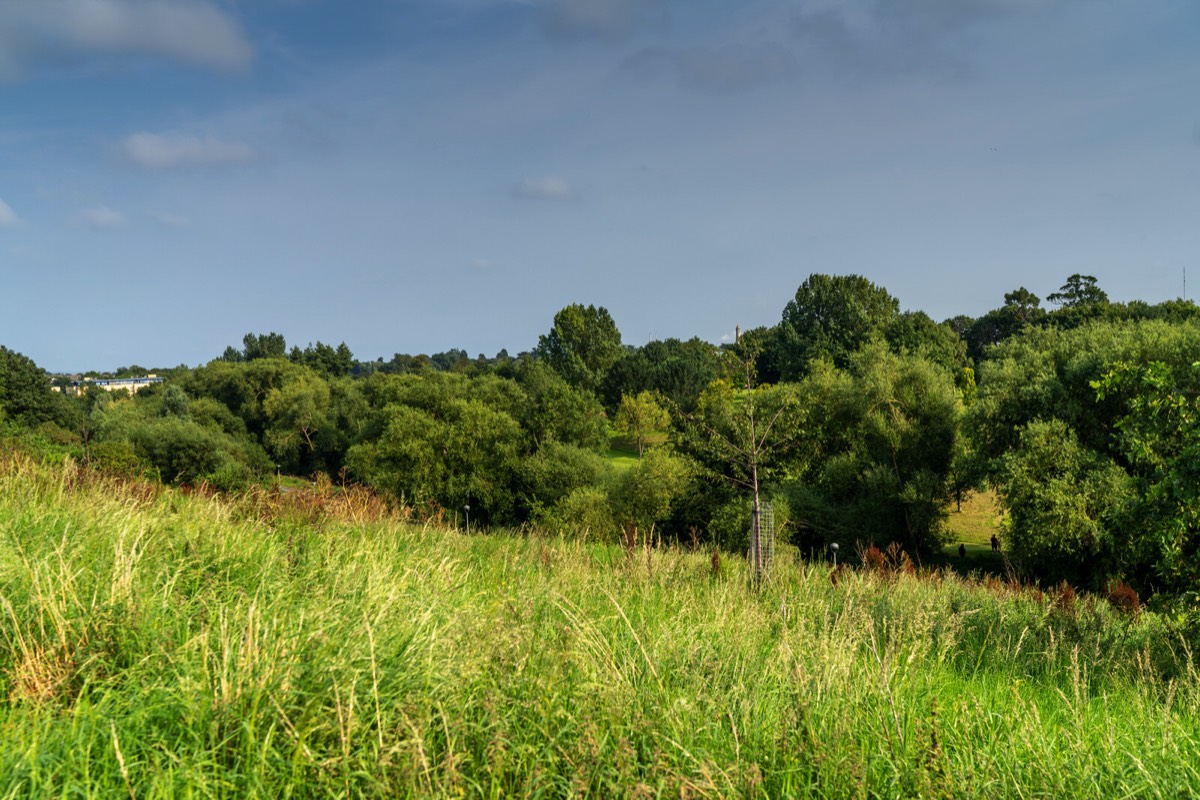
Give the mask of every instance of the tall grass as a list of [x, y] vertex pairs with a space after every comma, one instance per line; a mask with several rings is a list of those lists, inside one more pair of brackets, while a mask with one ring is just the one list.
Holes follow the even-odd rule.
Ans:
[[781, 558], [771, 582], [751, 591], [743, 565], [674, 550], [634, 551], [528, 537], [461, 534], [377, 516], [353, 523], [246, 512], [246, 505], [84, 477], [70, 464], [50, 468], [8, 455], [0, 461], [0, 797], [174, 797], [543, 796], [696, 797], [1094, 796], [1175, 797], [1200, 794], [1200, 684], [1189, 643], [1154, 613], [1123, 614], [1101, 602], [1045, 596], [943, 576], [850, 572], [831, 583], [828, 568]]

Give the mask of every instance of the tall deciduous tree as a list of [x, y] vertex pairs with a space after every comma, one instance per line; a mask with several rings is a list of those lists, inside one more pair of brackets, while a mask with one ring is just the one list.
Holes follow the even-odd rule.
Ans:
[[899, 314], [899, 302], [885, 290], [860, 275], [835, 276], [814, 273], [807, 278], [784, 309], [780, 333], [782, 338], [780, 371], [784, 379], [795, 379], [807, 373], [809, 362], [816, 358], [826, 358], [839, 367], [848, 366], [851, 356], [874, 336], [882, 334], [885, 329]]
[[1106, 293], [1099, 288], [1097, 280], [1094, 276], [1077, 274], [1070, 276], [1058, 292], [1052, 293], [1047, 296], [1047, 301], [1066, 308], [1108, 303], [1108, 297]]
[[648, 434], [667, 429], [670, 423], [670, 416], [657, 402], [653, 393], [643, 390], [635, 396], [625, 395], [622, 399], [614, 421], [614, 428], [620, 433], [635, 441], [640, 458], [643, 454]]
[[0, 418], [8, 417], [28, 426], [33, 426], [50, 419], [54, 416], [55, 398], [50, 388], [50, 377], [28, 357], [0, 345]]
[[594, 393], [598, 390], [607, 372], [622, 354], [621, 335], [606, 308], [589, 305], [574, 304], [561, 309], [556, 315], [550, 333], [540, 336], [535, 353], [572, 385]]

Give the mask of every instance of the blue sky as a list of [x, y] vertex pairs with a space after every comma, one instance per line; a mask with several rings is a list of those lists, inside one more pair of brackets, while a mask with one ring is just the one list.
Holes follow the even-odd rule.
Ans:
[[283, 333], [290, 344], [345, 341], [360, 359], [462, 347], [471, 354], [532, 349], [560, 307], [576, 301], [607, 306], [629, 344], [671, 336], [719, 341], [735, 329], [775, 323], [799, 284], [812, 272], [863, 274], [936, 319], [995, 308], [1018, 285], [1045, 297], [1075, 271], [1095, 275], [1114, 300], [1179, 297], [1185, 268], [1200, 288], [1200, 4], [1192, 0], [269, 0], [3, 0], [0, 11], [0, 342], [54, 371], [205, 363], [249, 331]]

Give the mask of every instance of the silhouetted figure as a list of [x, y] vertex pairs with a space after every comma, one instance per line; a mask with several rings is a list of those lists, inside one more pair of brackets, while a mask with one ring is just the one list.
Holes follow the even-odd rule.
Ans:
[[993, 552], [1000, 552], [1000, 543], [998, 539], [995, 535], [991, 535], [991, 547]]
[[966, 550], [965, 545], [960, 543], [958, 550], [960, 558], [965, 558], [966, 554]]

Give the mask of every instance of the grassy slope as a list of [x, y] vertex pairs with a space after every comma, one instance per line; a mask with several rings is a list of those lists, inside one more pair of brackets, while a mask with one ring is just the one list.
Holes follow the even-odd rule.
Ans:
[[[1004, 574], [1005, 566], [1003, 555], [992, 552], [990, 541], [993, 535], [999, 536], [1001, 531], [1000, 521], [1003, 512], [993, 491], [973, 493], [964, 499], [960, 510], [956, 505], [951, 506], [947, 526], [950, 542], [943, 547], [943, 561], [961, 572], [979, 570], [996, 574]], [[967, 549], [965, 558], [959, 556], [958, 550], [960, 543]]]
[[1200, 793], [1200, 679], [1179, 640], [1152, 614], [1131, 622], [1096, 604], [1061, 613], [1051, 603], [961, 581], [846, 573], [833, 585], [826, 570], [781, 560], [775, 579], [759, 593], [748, 589], [741, 563], [728, 559], [714, 578], [708, 557], [671, 551], [626, 555], [612, 548], [494, 535], [472, 537], [395, 523], [301, 525], [248, 519], [219, 502], [164, 493], [135, 499], [113, 486], [84, 486], [75, 473], [0, 458], [0, 797], [75, 796], [597, 796], [1179, 796]]

